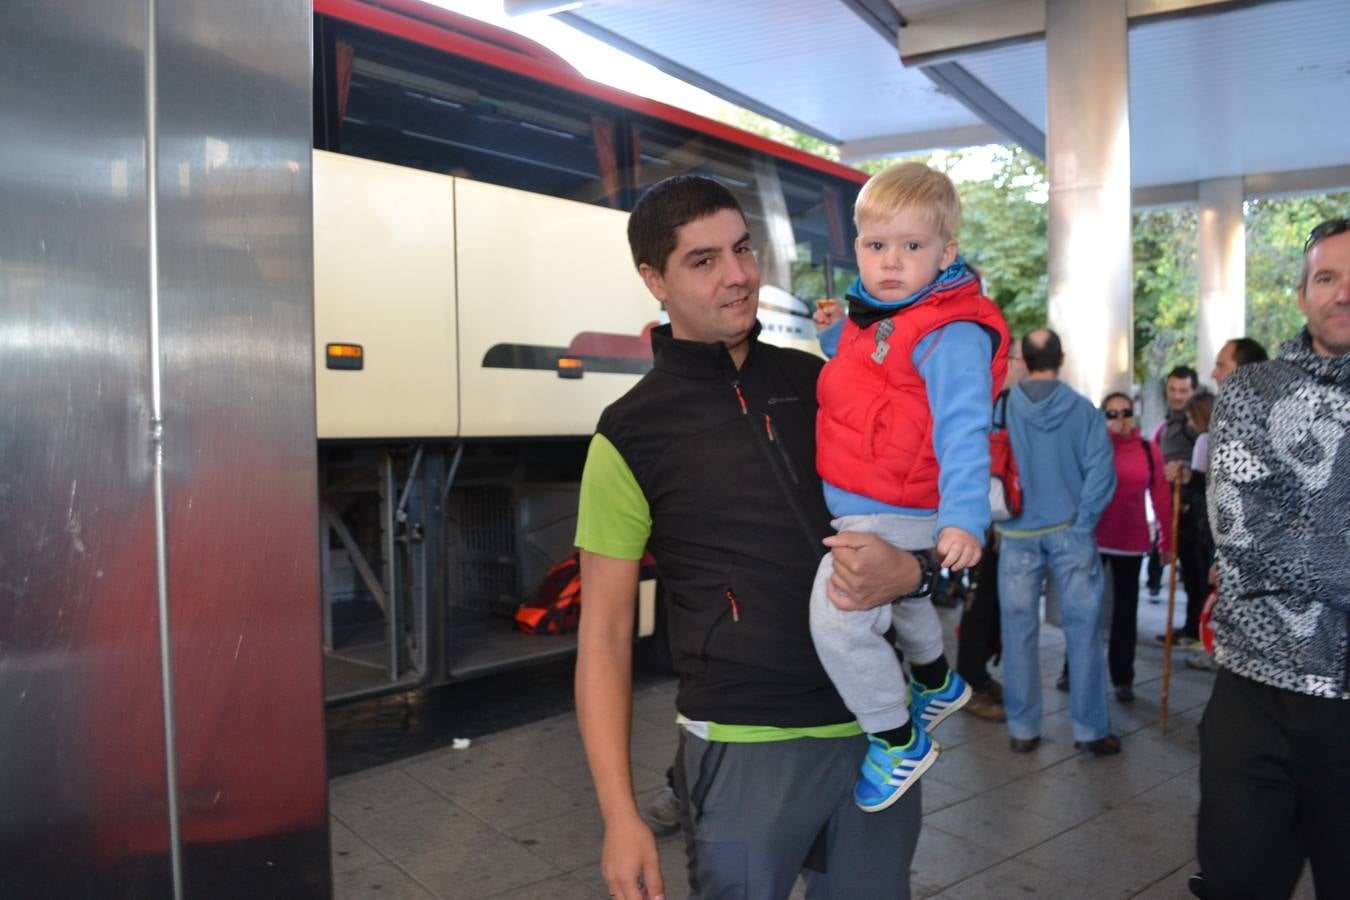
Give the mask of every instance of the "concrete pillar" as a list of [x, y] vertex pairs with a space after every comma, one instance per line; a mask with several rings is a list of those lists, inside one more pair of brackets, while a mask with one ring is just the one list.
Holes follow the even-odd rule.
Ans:
[[1127, 389], [1132, 380], [1132, 291], [1127, 12], [1125, 0], [1046, 0], [1048, 215], [1048, 315], [1050, 327], [1061, 335], [1067, 357], [1063, 380], [1095, 402], [1110, 390]]
[[1245, 334], [1245, 269], [1244, 182], [1241, 176], [1202, 180], [1198, 186], [1198, 262], [1199, 296], [1197, 320], [1197, 368], [1201, 377], [1211, 388], [1216, 387], [1210, 375], [1218, 350], [1229, 340]]

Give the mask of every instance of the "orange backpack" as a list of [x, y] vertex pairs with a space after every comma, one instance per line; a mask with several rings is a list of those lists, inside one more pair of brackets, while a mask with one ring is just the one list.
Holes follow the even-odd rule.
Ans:
[[515, 622], [519, 629], [530, 634], [562, 634], [576, 631], [579, 626], [581, 591], [579, 552], [574, 553], [552, 566], [528, 599], [521, 603], [515, 614]]

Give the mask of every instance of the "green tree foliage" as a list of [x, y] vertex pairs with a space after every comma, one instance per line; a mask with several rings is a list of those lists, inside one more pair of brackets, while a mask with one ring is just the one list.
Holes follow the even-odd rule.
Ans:
[[[1195, 207], [1139, 211], [1134, 217], [1134, 296], [1136, 376], [1141, 382], [1157, 378], [1177, 364], [1193, 365], [1206, 374], [1213, 360], [1197, 360], [1195, 343], [1198, 295], [1197, 252], [1198, 223]], [[1323, 220], [1346, 215], [1350, 207], [1350, 192], [1296, 197], [1254, 199], [1245, 203], [1247, 333], [1272, 352], [1298, 332], [1304, 319], [1297, 306], [1296, 289], [1303, 244], [1309, 231]]]
[[1133, 263], [1134, 371], [1136, 382], [1145, 383], [1181, 364], [1195, 365], [1195, 326], [1198, 292], [1198, 278], [1196, 264], [1198, 226], [1195, 207], [1142, 210], [1133, 214]]
[[840, 155], [837, 146], [821, 139], [803, 133], [766, 117], [737, 106], [729, 104], [716, 111], [714, 118], [724, 123], [760, 136], [833, 161], [839, 161]]
[[[1013, 334], [1019, 336], [1045, 324], [1047, 299], [1046, 178], [1043, 164], [1024, 149], [1009, 146], [997, 148], [992, 155], [992, 174], [986, 179], [956, 181], [962, 200], [962, 225], [958, 236], [963, 255], [982, 272], [990, 298], [1000, 307]], [[953, 175], [965, 158], [961, 152], [939, 154], [929, 163]]]
[[1247, 333], [1273, 352], [1284, 341], [1294, 336], [1303, 325], [1303, 317], [1297, 307], [1296, 289], [1302, 257], [1302, 246], [1312, 228], [1326, 220], [1350, 215], [1350, 192], [1287, 198], [1250, 200], [1245, 205], [1247, 259], [1246, 263]]

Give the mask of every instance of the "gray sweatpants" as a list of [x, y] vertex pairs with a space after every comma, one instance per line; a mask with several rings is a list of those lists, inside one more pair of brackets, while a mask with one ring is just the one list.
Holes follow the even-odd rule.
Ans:
[[859, 761], [868, 748], [863, 736], [830, 739], [810, 738], [764, 743], [710, 743], [682, 729], [675, 776], [689, 866], [690, 897], [699, 900], [781, 900], [789, 896], [799, 872], [807, 879], [807, 900], [858, 900], [862, 898], [909, 899], [909, 873], [921, 826], [921, 784], [916, 785], [888, 810], [864, 814], [851, 798]]
[[[942, 627], [930, 598], [909, 599], [867, 610], [839, 610], [827, 596], [826, 585], [833, 572], [833, 555], [828, 553], [822, 559], [814, 582], [810, 610], [810, 627], [817, 654], [842, 699], [866, 732], [874, 733], [900, 727], [909, 719], [905, 678], [899, 660], [884, 635], [894, 625], [897, 645], [911, 664], [925, 664], [936, 660], [943, 652]], [[836, 530], [874, 533], [894, 546], [908, 550], [932, 549], [936, 516], [922, 518], [887, 514], [839, 517], [832, 523]]]

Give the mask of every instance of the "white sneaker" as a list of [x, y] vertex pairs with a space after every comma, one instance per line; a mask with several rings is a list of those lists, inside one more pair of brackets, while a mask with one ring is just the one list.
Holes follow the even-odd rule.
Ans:
[[1189, 668], [1206, 671], [1216, 671], [1218, 667], [1213, 655], [1202, 649], [1193, 652], [1185, 658], [1185, 665]]

